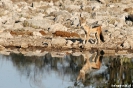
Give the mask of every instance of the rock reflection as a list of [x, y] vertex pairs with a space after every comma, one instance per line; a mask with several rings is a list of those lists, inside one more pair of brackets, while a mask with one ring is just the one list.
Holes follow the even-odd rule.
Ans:
[[111, 58], [113, 59], [108, 59], [110, 60], [110, 64], [108, 69], [109, 73], [109, 84], [110, 88], [111, 86], [116, 84], [117, 85], [128, 85], [132, 84], [133, 78], [133, 74], [132, 76], [133, 70], [133, 65], [132, 58], [128, 58], [124, 56], [125, 57], [116, 56], [116, 57]]
[[[56, 84], [60, 81], [59, 80], [65, 83], [66, 84], [59, 84], [61, 87], [62, 88], [72, 87], [77, 88], [82, 88], [80, 87], [87, 88], [85, 87], [89, 88], [94, 87], [94, 88], [98, 87], [103, 88], [103, 87], [108, 88], [112, 87], [114, 85], [121, 85], [128, 84], [128, 85], [132, 84], [133, 78], [133, 60], [132, 58], [128, 58], [125, 56], [101, 56], [98, 50], [97, 54], [93, 52], [86, 51], [81, 53], [82, 54], [76, 55], [73, 53], [68, 54], [68, 53], [62, 57], [55, 57], [50, 54], [52, 53], [47, 53], [46, 55], [38, 57], [39, 56], [25, 56], [22, 54], [17, 54], [11, 53], [9, 57], [13, 64], [13, 65], [17, 71], [20, 76], [25, 76], [29, 81], [31, 87], [33, 87], [37, 86], [37, 88], [45, 88], [49, 86], [46, 86], [46, 85], [51, 83], [53, 79], [54, 82], [58, 80], [58, 82], [56, 82]], [[94, 62], [98, 60], [98, 57], [100, 57], [101, 67], [100, 65], [99, 69], [92, 69], [89, 74], [85, 74], [85, 81], [83, 82], [81, 82], [76, 85], [74, 85], [82, 67], [86, 64], [86, 59], [84, 58], [90, 58], [90, 62]], [[51, 76], [51, 80], [47, 79]], [[52, 78], [54, 74], [55, 78], [52, 79]], [[52, 84], [50, 88], [54, 87], [53, 86]], [[95, 59], [92, 57], [96, 57]]]
[[[52, 73], [56, 74], [59, 78], [60, 79], [63, 81], [64, 77], [68, 77], [66, 80], [72, 81], [71, 82], [75, 81], [75, 79], [77, 75], [77, 73], [82, 66], [83, 62], [83, 58], [84, 59], [82, 55], [78, 56], [74, 56], [71, 54], [66, 55], [63, 57], [52, 57], [50, 53], [48, 53], [44, 56], [36, 57], [38, 56], [25, 56], [21, 54], [15, 54], [13, 53], [10, 55], [14, 66], [16, 67], [18, 72], [19, 72], [20, 75], [25, 75], [29, 80], [30, 78], [30, 83], [31, 83], [37, 86], [42, 85], [43, 85], [43, 82], [42, 82], [45, 77], [46, 79], [46, 77], [51, 75]], [[68, 78], [69, 78], [70, 75], [70, 80]]]

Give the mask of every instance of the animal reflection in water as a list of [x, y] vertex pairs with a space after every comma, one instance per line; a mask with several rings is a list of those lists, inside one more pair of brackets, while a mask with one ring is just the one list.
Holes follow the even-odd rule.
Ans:
[[[85, 61], [85, 63], [81, 69], [77, 78], [77, 82], [81, 80], [83, 81], [81, 82], [84, 82], [86, 77], [84, 76], [87, 74], [91, 72], [93, 68], [94, 69], [100, 69], [101, 65], [101, 62], [102, 56], [98, 55], [97, 51], [96, 53], [95, 53], [89, 58], [90, 57], [86, 54], [84, 55]], [[92, 57], [92, 61], [90, 60]]]

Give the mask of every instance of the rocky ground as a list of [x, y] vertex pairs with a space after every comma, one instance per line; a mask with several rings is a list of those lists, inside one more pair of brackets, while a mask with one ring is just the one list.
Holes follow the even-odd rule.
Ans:
[[83, 44], [82, 44], [85, 34], [84, 30], [80, 27], [81, 23], [80, 19], [81, 17], [85, 19], [86, 19], [88, 25], [96, 25], [94, 24], [102, 25], [102, 31], [104, 38], [105, 42], [99, 43], [101, 44], [96, 44], [96, 38], [92, 35], [88, 43], [84, 45], [84, 49], [89, 49], [93, 48], [104, 49], [104, 50], [109, 49], [132, 50], [133, 48], [133, 29], [132, 25], [133, 17], [132, 15], [133, 11], [132, 5], [133, 1], [131, 0], [41, 0], [32, 0], [34, 1], [28, 0], [0, 0], [0, 49], [3, 50], [8, 49], [9, 51], [9, 47], [15, 47], [21, 49], [19, 50], [26, 49], [32, 47], [40, 47], [44, 49], [55, 49], [59, 50], [64, 49], [76, 49], [80, 50], [82, 48]]

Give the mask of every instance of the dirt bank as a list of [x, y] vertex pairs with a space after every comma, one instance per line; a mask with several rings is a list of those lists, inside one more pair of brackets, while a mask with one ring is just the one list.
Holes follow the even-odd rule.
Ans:
[[[94, 0], [52, 0], [48, 0], [38, 1], [40, 0], [28, 1], [27, 2], [24, 0], [20, 1], [14, 0], [1, 0], [0, 3], [0, 12], [1, 10], [0, 17], [0, 40], [1, 50], [3, 50], [7, 47], [14, 47], [26, 49], [30, 47], [41, 47], [45, 49], [66, 49], [68, 50], [75, 49], [79, 50], [84, 49], [88, 50], [93, 48], [102, 49], [107, 50], [105, 49], [124, 50], [132, 50], [133, 46], [133, 40], [132, 13], [133, 9], [132, 8], [132, 1], [130, 0], [124, 1], [126, 0], [98, 0], [100, 1]], [[83, 45], [83, 41], [85, 38], [85, 33], [81, 26], [81, 18], [82, 18], [86, 19], [87, 25], [95, 26], [98, 25], [102, 25], [102, 33], [104, 37], [105, 42], [101, 42], [100, 44], [97, 44], [97, 39], [93, 35], [87, 43], [88, 44]]]

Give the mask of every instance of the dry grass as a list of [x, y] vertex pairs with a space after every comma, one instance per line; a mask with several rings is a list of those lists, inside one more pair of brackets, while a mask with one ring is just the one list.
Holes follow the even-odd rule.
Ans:
[[55, 36], [68, 37], [80, 37], [77, 33], [73, 33], [62, 31], [55, 31], [57, 32], [53, 33]]
[[42, 30], [38, 32], [41, 33], [43, 36], [47, 34]]
[[14, 31], [10, 31], [10, 33], [12, 36], [16, 36], [20, 35], [25, 36], [33, 36], [33, 32], [28, 31], [24, 31], [23, 29], [23, 31], [17, 30], [12, 30]]

